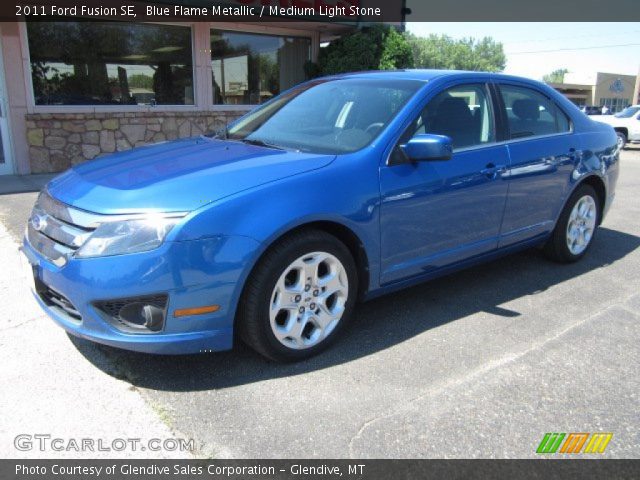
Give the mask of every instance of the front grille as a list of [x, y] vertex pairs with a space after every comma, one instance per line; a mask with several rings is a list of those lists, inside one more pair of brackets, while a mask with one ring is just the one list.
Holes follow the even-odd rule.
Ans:
[[47, 306], [64, 314], [70, 319], [79, 323], [82, 321], [82, 317], [74, 305], [63, 295], [49, 287], [36, 277], [35, 279], [36, 292]]
[[29, 242], [34, 249], [58, 266], [64, 265], [69, 257], [87, 240], [97, 225], [96, 218], [98, 216], [66, 205], [54, 199], [48, 193], [44, 192], [39, 196], [28, 223], [26, 235]]

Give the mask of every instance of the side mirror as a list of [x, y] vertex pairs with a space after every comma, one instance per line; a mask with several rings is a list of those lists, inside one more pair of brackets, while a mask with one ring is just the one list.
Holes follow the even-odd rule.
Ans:
[[411, 161], [445, 161], [450, 159], [452, 155], [452, 144], [451, 139], [447, 136], [431, 134], [419, 134], [410, 139], [406, 144], [400, 146], [406, 157]]

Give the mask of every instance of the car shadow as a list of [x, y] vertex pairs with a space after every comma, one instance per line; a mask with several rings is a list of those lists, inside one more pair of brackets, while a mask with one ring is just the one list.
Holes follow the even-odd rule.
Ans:
[[562, 265], [548, 261], [540, 251], [533, 249], [509, 256], [392, 294], [359, 305], [350, 326], [329, 350], [309, 360], [294, 364], [278, 364], [267, 361], [244, 345], [239, 343], [231, 352], [178, 356], [158, 356], [126, 351], [96, 344], [85, 340], [70, 336], [75, 346], [86, 358], [108, 374], [121, 378], [136, 386], [151, 389], [176, 392], [220, 389], [323, 369], [370, 355], [393, 346], [431, 329], [479, 312], [486, 312], [507, 318], [517, 318], [521, 313], [499, 306], [512, 300], [528, 295], [536, 295], [560, 283], [621, 260], [640, 246], [640, 237], [607, 228], [600, 228], [596, 239], [585, 259], [574, 264]]

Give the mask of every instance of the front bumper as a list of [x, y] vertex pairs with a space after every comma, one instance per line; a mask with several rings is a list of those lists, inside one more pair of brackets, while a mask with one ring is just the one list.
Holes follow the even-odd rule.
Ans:
[[[32, 292], [39, 304], [52, 319], [72, 335], [118, 348], [156, 354], [184, 354], [228, 350], [233, 345], [233, 321], [247, 261], [258, 247], [258, 243], [246, 237], [218, 237], [191, 241], [166, 242], [160, 248], [147, 252], [117, 256], [79, 259], [72, 258], [62, 267], [55, 266], [33, 248], [25, 238], [22, 249], [38, 281], [67, 298], [81, 317], [80, 321], [67, 314], [63, 309], [48, 305], [34, 288]], [[167, 313], [163, 330], [156, 333], [135, 333], [123, 332], [104, 318], [104, 314], [94, 306], [93, 302], [157, 294], [168, 294]], [[219, 310], [211, 314], [174, 317], [173, 312], [177, 309], [191, 308], [213, 304], [219, 305]]]

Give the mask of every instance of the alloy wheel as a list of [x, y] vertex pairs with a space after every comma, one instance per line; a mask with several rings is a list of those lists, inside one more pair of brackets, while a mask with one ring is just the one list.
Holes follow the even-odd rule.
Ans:
[[570, 214], [567, 226], [566, 235], [567, 246], [570, 252], [574, 255], [579, 255], [586, 250], [592, 238], [596, 226], [597, 216], [597, 209], [595, 201], [593, 197], [589, 195], [585, 195], [576, 202]]
[[349, 284], [345, 268], [337, 257], [326, 252], [313, 252], [298, 258], [284, 270], [277, 281], [270, 298], [269, 315], [272, 332], [280, 343], [291, 349], [304, 349], [312, 347], [323, 341], [336, 327], [343, 315], [349, 292]]

